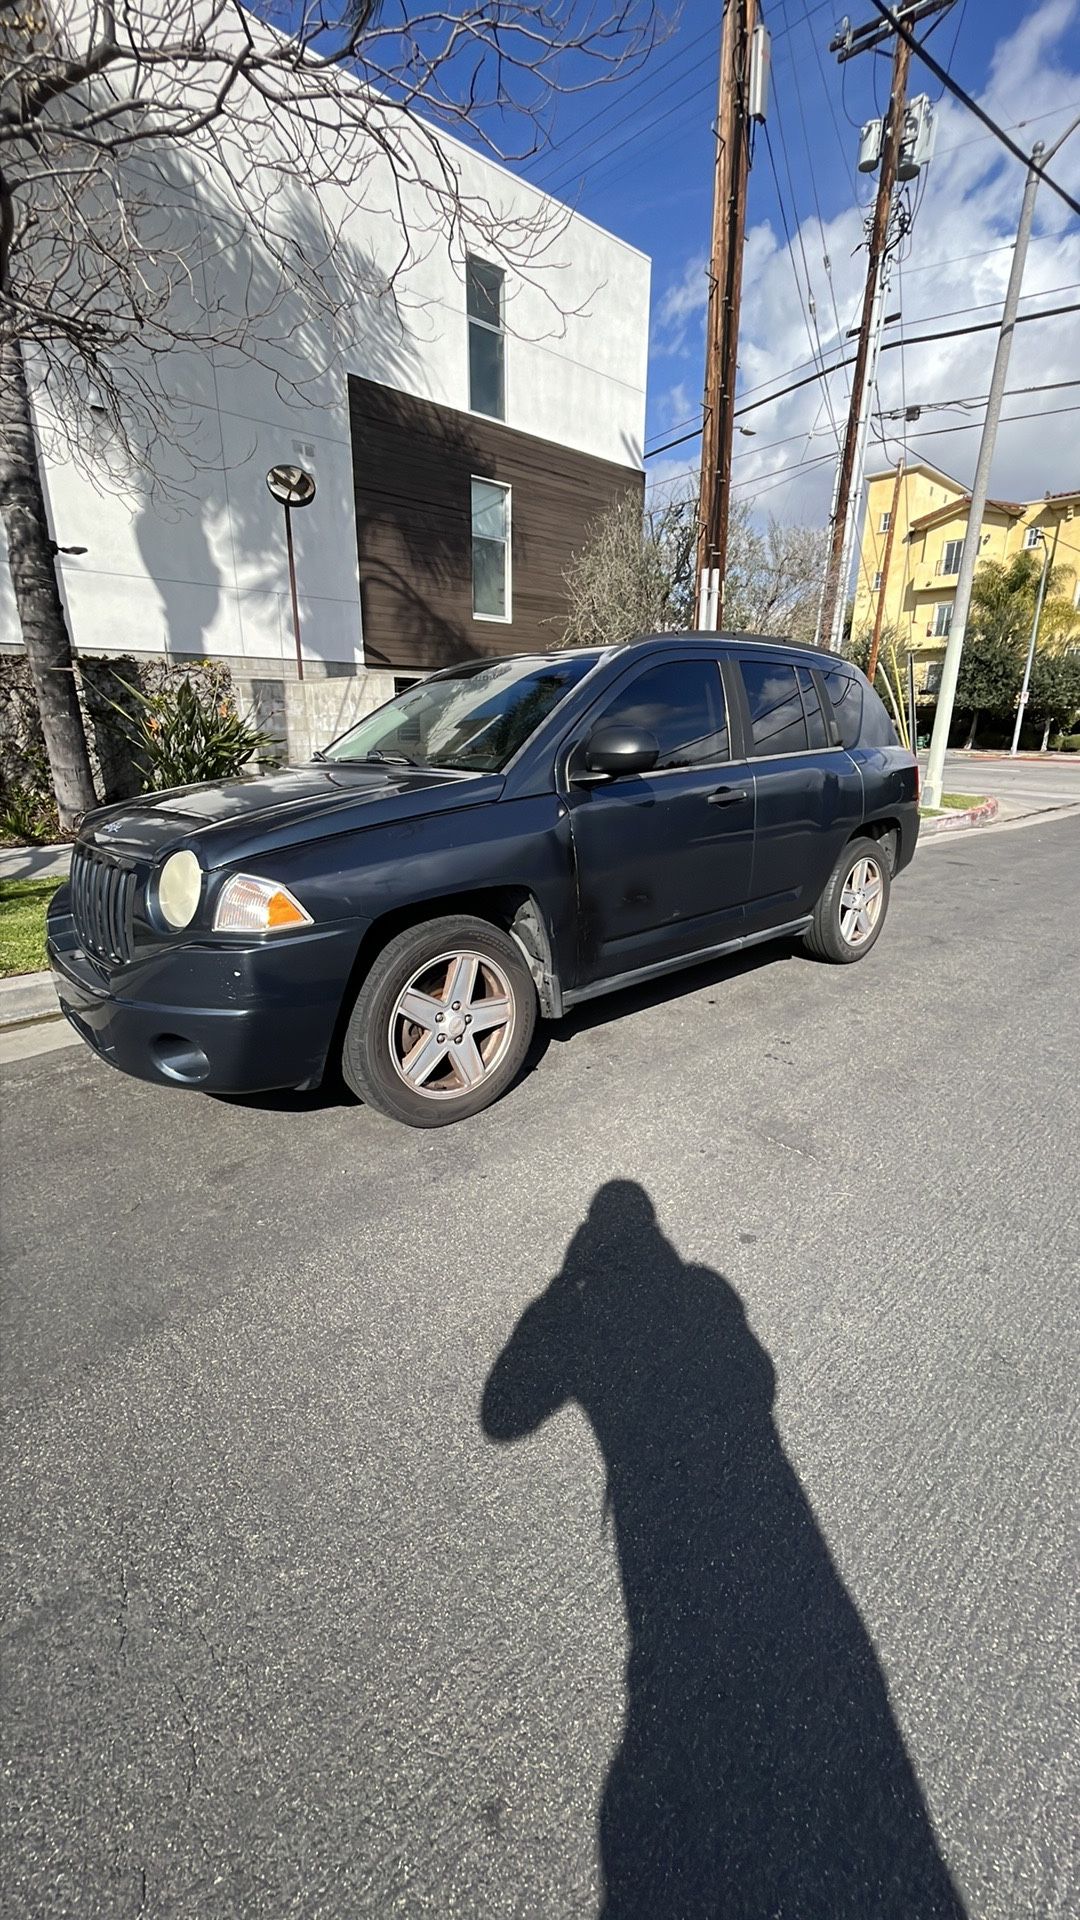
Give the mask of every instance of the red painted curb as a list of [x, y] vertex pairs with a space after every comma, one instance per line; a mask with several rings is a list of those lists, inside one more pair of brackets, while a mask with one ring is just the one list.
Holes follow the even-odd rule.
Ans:
[[999, 811], [999, 801], [991, 796], [978, 806], [965, 810], [949, 810], [936, 817], [922, 819], [920, 823], [920, 837], [981, 826], [995, 819]]

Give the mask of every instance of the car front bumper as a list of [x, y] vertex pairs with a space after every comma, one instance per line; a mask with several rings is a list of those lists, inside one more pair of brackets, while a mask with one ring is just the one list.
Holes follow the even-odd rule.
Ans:
[[359, 943], [358, 927], [316, 927], [247, 944], [197, 939], [146, 954], [110, 974], [81, 949], [65, 887], [54, 896], [48, 916], [47, 948], [61, 1010], [74, 1028], [100, 1058], [126, 1073], [148, 1081], [216, 1093], [248, 1093], [315, 1085], [321, 1079]]

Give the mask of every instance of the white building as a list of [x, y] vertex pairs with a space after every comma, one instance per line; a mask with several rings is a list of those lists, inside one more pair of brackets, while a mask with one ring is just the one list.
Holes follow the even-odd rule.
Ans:
[[[197, 333], [199, 308], [241, 312], [264, 273], [255, 351], [202, 344], [169, 352], [156, 373], [169, 401], [169, 426], [154, 448], [155, 489], [117, 460], [104, 425], [95, 485], [85, 462], [60, 457], [44, 422], [46, 497], [57, 544], [87, 548], [58, 562], [76, 652], [219, 656], [246, 679], [290, 680], [296, 668], [283, 510], [267, 489], [267, 470], [283, 464], [301, 466], [316, 480], [315, 501], [292, 515], [305, 679], [369, 669], [406, 677], [463, 656], [552, 644], [564, 600], [562, 573], [587, 524], [609, 499], [641, 487], [650, 263], [637, 251], [457, 141], [438, 136], [465, 199], [549, 236], [522, 271], [486, 251], [483, 234], [451, 244], [432, 227], [430, 199], [406, 196], [403, 220], [376, 160], [357, 193], [282, 187], [274, 215], [309, 251], [327, 227], [338, 235], [334, 264], [343, 297], [336, 328], [311, 310], [301, 275], [281, 290], [246, 227], [205, 179], [177, 174], [177, 218], [187, 223], [194, 274], [189, 327]], [[0, 563], [0, 636], [17, 645], [18, 624], [5, 563]], [[411, 256], [387, 291], [413, 222]]]

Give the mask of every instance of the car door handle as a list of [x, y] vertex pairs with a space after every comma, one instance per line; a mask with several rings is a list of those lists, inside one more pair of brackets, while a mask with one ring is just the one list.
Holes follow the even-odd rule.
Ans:
[[748, 788], [739, 788], [728, 786], [721, 786], [708, 796], [708, 804], [719, 806], [729, 806], [746, 800], [750, 797]]

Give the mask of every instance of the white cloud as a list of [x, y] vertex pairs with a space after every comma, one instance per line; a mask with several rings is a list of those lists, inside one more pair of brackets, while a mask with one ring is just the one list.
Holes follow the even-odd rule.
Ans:
[[659, 301], [654, 321], [653, 338], [653, 353], [680, 353], [687, 339], [690, 322], [704, 317], [708, 301], [707, 254], [702, 250], [691, 257], [680, 280], [668, 287]]
[[694, 420], [696, 404], [691, 398], [689, 387], [685, 382], [678, 382], [670, 388], [664, 397], [663, 405], [666, 420], [669, 428]]
[[[923, 180], [913, 229], [887, 305], [902, 310], [907, 335], [994, 321], [1007, 284], [1024, 169], [963, 107], [947, 98], [940, 104], [936, 154]], [[828, 511], [836, 444], [830, 419], [844, 421], [848, 376], [840, 372], [743, 416], [756, 440], [736, 438], [735, 472], [740, 494], [787, 519], [823, 520]], [[926, 403], [986, 396], [997, 332], [958, 333], [929, 345], [882, 352], [877, 396], [883, 412], [917, 403], [925, 409], [909, 433], [909, 456], [928, 459], [969, 484], [978, 448], [978, 430], [956, 431], [981, 420], [981, 405], [966, 413], [934, 410]], [[1025, 147], [1039, 136], [1049, 145], [1072, 119], [1080, 93], [1080, 64], [1075, 43], [1080, 0], [1046, 0], [996, 46], [982, 103], [1001, 124], [1030, 123], [1012, 136]], [[763, 222], [747, 233], [739, 364], [743, 401], [812, 371], [811, 346], [786, 244]], [[1008, 398], [990, 486], [1000, 496], [1021, 498], [1080, 484], [1080, 414], [1055, 411], [1080, 403], [1080, 386]], [[832, 265], [830, 289], [816, 219], [802, 226], [822, 343], [826, 352], [858, 317], [865, 266], [859, 209], [849, 208], [824, 225], [824, 246]], [[1020, 311], [1080, 301], [1080, 226], [1045, 184], [1040, 189]], [[1079, 313], [1017, 326], [1008, 389], [1050, 385], [1080, 377]], [[704, 295], [702, 264], [697, 259], [660, 301], [657, 317], [658, 350], [670, 352], [680, 333], [699, 353]], [[1080, 192], [1080, 130], [1052, 161], [1051, 173], [1074, 194]], [[871, 438], [870, 469], [894, 462], [900, 450], [892, 421], [886, 446]], [[783, 470], [802, 463], [803, 471], [784, 477]], [[1008, 415], [1037, 415], [1008, 425]]]

